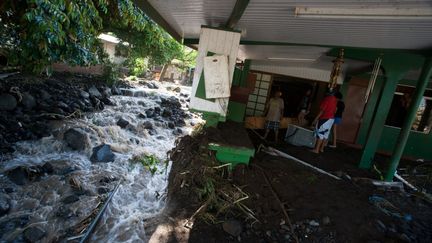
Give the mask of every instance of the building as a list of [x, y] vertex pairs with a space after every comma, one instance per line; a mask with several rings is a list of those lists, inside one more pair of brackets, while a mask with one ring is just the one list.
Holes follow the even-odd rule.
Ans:
[[[391, 181], [401, 156], [432, 160], [431, 108], [432, 38], [432, 4], [429, 0], [412, 1], [404, 0], [396, 2], [375, 0], [371, 1], [350, 0], [341, 2], [315, 1], [300, 2], [291, 0], [281, 1], [253, 0], [189, 1], [163, 1], [150, 0], [134, 2], [175, 38], [199, 51], [194, 80], [191, 107], [203, 112], [210, 123], [230, 119], [241, 121], [247, 116], [260, 116], [273, 89], [280, 89], [289, 94], [288, 108], [285, 115], [289, 117], [293, 116], [300, 95], [305, 89], [314, 88], [314, 101], [319, 100], [329, 83], [335, 59], [343, 49], [343, 63], [340, 67], [340, 73], [334, 83], [346, 98], [347, 108], [342, 129], [344, 134], [340, 140], [363, 147], [363, 156], [358, 165], [362, 168], [371, 168], [376, 151], [382, 151], [392, 155], [386, 179]], [[214, 55], [226, 55], [228, 66], [223, 59], [217, 61], [228, 70], [228, 88], [221, 83], [207, 83], [204, 78], [205, 59]], [[209, 85], [217, 88], [214, 95]]]

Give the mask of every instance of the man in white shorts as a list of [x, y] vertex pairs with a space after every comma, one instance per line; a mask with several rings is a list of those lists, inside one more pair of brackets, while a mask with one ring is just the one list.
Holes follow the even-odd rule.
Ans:
[[315, 132], [317, 139], [315, 147], [311, 152], [317, 153], [324, 152], [324, 147], [329, 136], [332, 126], [334, 122], [334, 115], [336, 111], [337, 105], [337, 100], [333, 92], [329, 92], [327, 96], [323, 99], [320, 105], [320, 111], [313, 122], [316, 126]]

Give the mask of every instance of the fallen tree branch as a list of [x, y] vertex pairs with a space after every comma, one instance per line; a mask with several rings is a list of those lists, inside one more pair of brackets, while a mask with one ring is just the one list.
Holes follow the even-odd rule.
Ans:
[[284, 215], [288, 223], [290, 230], [295, 241], [297, 243], [299, 242], [298, 238], [294, 231], [291, 221], [287, 212], [282, 202], [277, 194], [274, 189], [265, 172], [263, 168], [259, 166], [254, 164], [253, 166], [254, 166], [259, 169], [260, 169], [263, 176], [273, 195], [277, 200]]

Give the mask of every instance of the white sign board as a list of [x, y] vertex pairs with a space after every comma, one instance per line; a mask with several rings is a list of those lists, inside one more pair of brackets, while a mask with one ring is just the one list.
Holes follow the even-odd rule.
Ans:
[[205, 86], [206, 98], [223, 98], [230, 97], [230, 86], [228, 68], [229, 70], [228, 64], [228, 60], [227, 56], [223, 55], [215, 55], [213, 56], [209, 56], [204, 58], [204, 74]]

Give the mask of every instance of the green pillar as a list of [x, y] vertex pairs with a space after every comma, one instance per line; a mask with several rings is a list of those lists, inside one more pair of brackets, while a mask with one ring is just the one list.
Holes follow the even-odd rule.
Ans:
[[361, 127], [358, 134], [357, 143], [362, 144], [364, 145], [366, 142], [367, 136], [374, 117], [377, 102], [379, 101], [380, 95], [386, 79], [381, 76], [378, 76], [374, 88], [369, 96], [368, 102], [367, 102], [362, 120], [361, 125]]
[[422, 70], [420, 78], [417, 84], [416, 89], [411, 102], [408, 112], [397, 140], [396, 146], [391, 157], [390, 162], [390, 166], [385, 177], [385, 181], [392, 181], [399, 163], [401, 157], [403, 153], [406, 143], [408, 139], [412, 124], [413, 124], [417, 111], [423, 96], [432, 74], [432, 58], [430, 57], [425, 60]]
[[384, 127], [388, 112], [389, 111], [398, 82], [403, 78], [405, 74], [408, 70], [404, 68], [402, 69], [399, 67], [394, 69], [392, 65], [386, 67], [383, 63], [386, 73], [386, 79], [378, 106], [375, 112], [365, 144], [363, 148], [363, 152], [359, 166], [361, 168], [368, 169], [371, 167], [376, 151], [378, 147], [382, 132]]
[[240, 85], [241, 87], [245, 87], [247, 86], [246, 81], [247, 83], [247, 78], [249, 73], [251, 64], [251, 60], [250, 59], [246, 59], [244, 62], [243, 71], [242, 69], [241, 78]]

